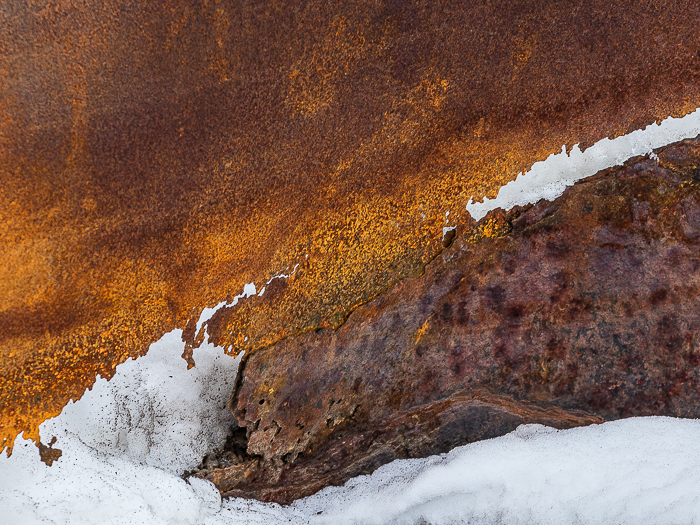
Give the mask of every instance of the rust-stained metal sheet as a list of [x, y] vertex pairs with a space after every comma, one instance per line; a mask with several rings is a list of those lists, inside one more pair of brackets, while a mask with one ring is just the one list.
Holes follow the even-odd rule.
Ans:
[[165, 332], [178, 327], [196, 345], [195, 324], [202, 309], [238, 295], [249, 281], [261, 287], [270, 277], [299, 265], [292, 278], [272, 280], [264, 295], [218, 312], [208, 325], [210, 339], [234, 351], [258, 349], [294, 333], [341, 324], [348, 312], [398, 279], [416, 273], [439, 251], [446, 210], [458, 225], [469, 197], [491, 196], [517, 173], [566, 145], [589, 145], [606, 136], [617, 136], [668, 116], [681, 116], [700, 106], [699, 5], [680, 1], [632, 1], [366, 2], [100, 1], [11, 1], [0, 4], [0, 399], [0, 444], [10, 446], [18, 431], [38, 439], [38, 424], [81, 395], [98, 374], [109, 377], [118, 363], [142, 353]]

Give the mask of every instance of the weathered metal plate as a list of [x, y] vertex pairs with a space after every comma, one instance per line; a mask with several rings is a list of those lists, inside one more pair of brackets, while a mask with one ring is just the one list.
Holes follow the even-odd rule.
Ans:
[[348, 312], [400, 278], [417, 273], [439, 250], [445, 211], [458, 223], [469, 197], [491, 196], [517, 173], [565, 145], [589, 145], [606, 136], [616, 136], [670, 115], [680, 116], [700, 106], [699, 4], [678, 1], [647, 1], [351, 2], [100, 1], [22, 2], [12, 0], [0, 4], [0, 439], [6, 447], [21, 430], [38, 439], [38, 424], [90, 387], [96, 375], [109, 376], [119, 362], [142, 353], [164, 333], [179, 326], [191, 342], [201, 309], [237, 295], [249, 281], [261, 286], [272, 276], [300, 264], [292, 279], [275, 281], [262, 297], [211, 319], [209, 336], [233, 351], [254, 350], [292, 334], [342, 322]]

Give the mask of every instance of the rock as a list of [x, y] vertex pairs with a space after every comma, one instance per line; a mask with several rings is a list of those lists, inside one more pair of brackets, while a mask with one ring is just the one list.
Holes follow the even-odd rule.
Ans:
[[[220, 469], [204, 474], [228, 496], [243, 496], [284, 503], [369, 472], [392, 460], [441, 453], [459, 445], [504, 434], [522, 423], [541, 423], [562, 429], [630, 416], [659, 415], [699, 418], [700, 354], [700, 235], [700, 142], [694, 139], [658, 151], [659, 162], [641, 157], [570, 187], [560, 199], [506, 212], [492, 212], [432, 261], [420, 278], [405, 279], [354, 311], [341, 327], [285, 339], [244, 359], [230, 408], [247, 433], [248, 460], [230, 469]], [[492, 224], [504, 224], [499, 237], [478, 239], [476, 232]]]

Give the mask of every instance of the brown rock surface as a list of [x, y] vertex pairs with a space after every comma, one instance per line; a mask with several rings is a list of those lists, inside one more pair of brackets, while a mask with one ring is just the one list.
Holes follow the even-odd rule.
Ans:
[[[416, 278], [405, 279], [353, 312], [343, 326], [285, 339], [246, 358], [230, 405], [248, 437], [246, 458], [233, 467], [200, 472], [228, 495], [286, 502], [374, 469], [396, 458], [419, 457], [444, 451], [468, 442], [504, 434], [523, 422], [537, 422], [562, 428], [630, 416], [663, 415], [700, 418], [700, 302], [700, 139], [659, 150], [659, 162], [642, 157], [576, 184], [555, 201], [509, 212], [495, 211], [461, 235]], [[500, 235], [488, 239], [478, 233], [500, 223]]]
[[117, 364], [142, 353], [165, 332], [180, 327], [192, 345], [201, 339], [193, 329], [202, 309], [239, 294], [248, 281], [260, 285], [279, 272], [301, 263], [293, 279], [276, 281], [264, 296], [237, 309], [222, 310], [208, 326], [211, 339], [235, 352], [263, 347], [290, 335], [341, 323], [349, 312], [397, 280], [417, 273], [439, 251], [444, 212], [458, 219], [469, 197], [493, 196], [498, 188], [532, 163], [577, 142], [585, 146], [607, 136], [616, 136], [670, 115], [680, 116], [700, 106], [700, 65], [697, 32], [700, 4], [682, 1], [507, 0], [474, 2], [418, 1], [276, 2], [173, 0], [35, 1], [7, 0], [0, 5], [0, 397], [0, 447], [10, 444], [21, 430], [36, 439], [38, 424], [81, 395], [98, 374], [109, 378]]

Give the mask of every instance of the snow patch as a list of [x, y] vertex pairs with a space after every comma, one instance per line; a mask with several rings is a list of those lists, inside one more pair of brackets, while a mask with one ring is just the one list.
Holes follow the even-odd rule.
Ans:
[[[226, 301], [222, 301], [214, 307], [205, 307], [202, 311], [196, 325], [196, 334], [198, 334], [203, 324], [211, 319], [216, 312], [223, 307], [228, 305]], [[237, 295], [235, 299], [237, 304], [238, 295]]]
[[655, 417], [629, 419], [562, 431], [537, 425], [524, 425], [503, 437], [462, 446], [446, 454], [420, 459], [394, 461], [370, 475], [356, 477], [341, 487], [331, 487], [287, 507], [237, 499], [222, 502], [215, 488], [207, 481], [192, 479], [188, 483], [165, 469], [137, 462], [125, 455], [100, 452], [74, 438], [61, 438], [65, 454], [50, 468], [39, 462], [37, 449], [29, 442], [19, 439], [12, 458], [0, 457], [0, 524], [11, 525], [42, 523], [79, 525], [96, 523], [160, 525], [182, 523], [209, 525], [256, 524], [313, 524], [346, 525], [478, 523], [482, 525], [535, 524], [693, 524], [700, 515], [700, 450], [696, 445], [700, 437], [700, 421]]
[[[294, 274], [299, 266], [298, 262], [289, 274], [281, 273], [270, 278], [258, 293], [256, 289], [256, 285], [253, 282], [245, 284], [242, 293], [234, 297], [230, 303], [223, 301], [212, 307], [204, 307], [196, 324], [195, 339], [199, 336], [200, 331], [205, 323], [210, 320], [217, 311], [224, 307], [228, 307], [237, 305], [240, 299], [248, 298], [254, 295], [262, 296], [266, 290], [266, 286], [270, 284], [274, 279], [287, 278]], [[205, 331], [205, 341], [208, 341], [208, 335]], [[306, 258], [309, 258], [307, 253]]]
[[654, 149], [700, 134], [700, 108], [694, 112], [681, 118], [668, 117], [659, 124], [653, 123], [642, 130], [638, 130], [611, 140], [606, 137], [582, 152], [577, 143], [567, 155], [565, 145], [560, 153], [551, 155], [544, 161], [536, 162], [528, 172], [518, 174], [516, 179], [501, 187], [495, 199], [484, 198], [482, 203], [473, 202], [472, 197], [465, 208], [477, 222], [490, 211], [499, 208], [508, 210], [517, 205], [534, 204], [541, 199], [554, 200], [564, 192], [565, 188], [584, 178], [591, 176], [603, 169], [622, 164], [630, 158], [641, 155], [649, 155], [652, 159], [659, 160], [653, 152]]
[[614, 523], [619, 524], [675, 524], [696, 523], [700, 514], [700, 495], [696, 488], [700, 478], [700, 451], [694, 444], [700, 436], [700, 421], [657, 417], [630, 419], [563, 431], [536, 425], [524, 425], [509, 435], [460, 447], [447, 454], [416, 460], [396, 461], [379, 469], [372, 475], [355, 478], [341, 488], [330, 488], [293, 505], [314, 523], [333, 524], [449, 524], [453, 523], [510, 524]]
[[98, 377], [92, 389], [86, 392], [80, 401], [66, 405], [59, 417], [47, 421], [40, 428], [43, 442], [47, 442], [55, 435], [58, 439], [56, 447], [60, 448], [64, 439], [72, 437], [99, 454], [122, 456], [136, 462], [160, 468], [172, 473], [180, 473], [193, 464], [197, 464], [205, 453], [225, 440], [227, 431], [234, 420], [226, 405], [234, 384], [239, 360], [225, 356], [222, 350], [207, 344], [194, 351], [197, 364], [192, 373], [187, 372], [187, 363], [180, 357], [184, 348], [179, 329], [167, 334], [151, 347], [146, 355], [136, 360], [128, 360], [117, 367], [115, 375], [110, 381]]
[[50, 468], [40, 462], [37, 447], [30, 441], [18, 437], [12, 457], [0, 457], [0, 524], [24, 525], [34, 523], [80, 524], [105, 523], [154, 524], [180, 522], [200, 523], [203, 518], [219, 511], [221, 499], [213, 484], [200, 480], [185, 481], [178, 476], [199, 463], [206, 452], [222, 445], [235, 420], [226, 406], [234, 384], [240, 360], [226, 355], [222, 349], [206, 344], [193, 351], [198, 365], [189, 371], [181, 355], [184, 349], [180, 330], [167, 334], [150, 348], [146, 356], [120, 364], [110, 382], [98, 377], [93, 387], [77, 402], [68, 404], [59, 416], [40, 425], [41, 440], [46, 443], [57, 437], [54, 447], [62, 450], [62, 455]]
[[[227, 307], [236, 305], [240, 299], [247, 298], [257, 294], [255, 283], [246, 283], [242, 293], [234, 297], [230, 303], [223, 301], [219, 303], [214, 307], [205, 307], [202, 311], [196, 325], [195, 337], [197, 337], [204, 323], [210, 320], [215, 313], [220, 309], [225, 306]], [[205, 333], [205, 341], [208, 341], [208, 334]]]
[[[266, 285], [269, 285], [273, 280], [282, 278], [286, 279], [290, 277], [295, 273], [299, 266], [299, 263], [297, 263], [291, 272], [288, 274], [281, 273], [270, 278], [266, 283]], [[258, 296], [262, 296], [266, 290], [266, 286], [264, 286], [258, 295]], [[306, 258], [308, 258], [308, 254], [307, 253]]]

